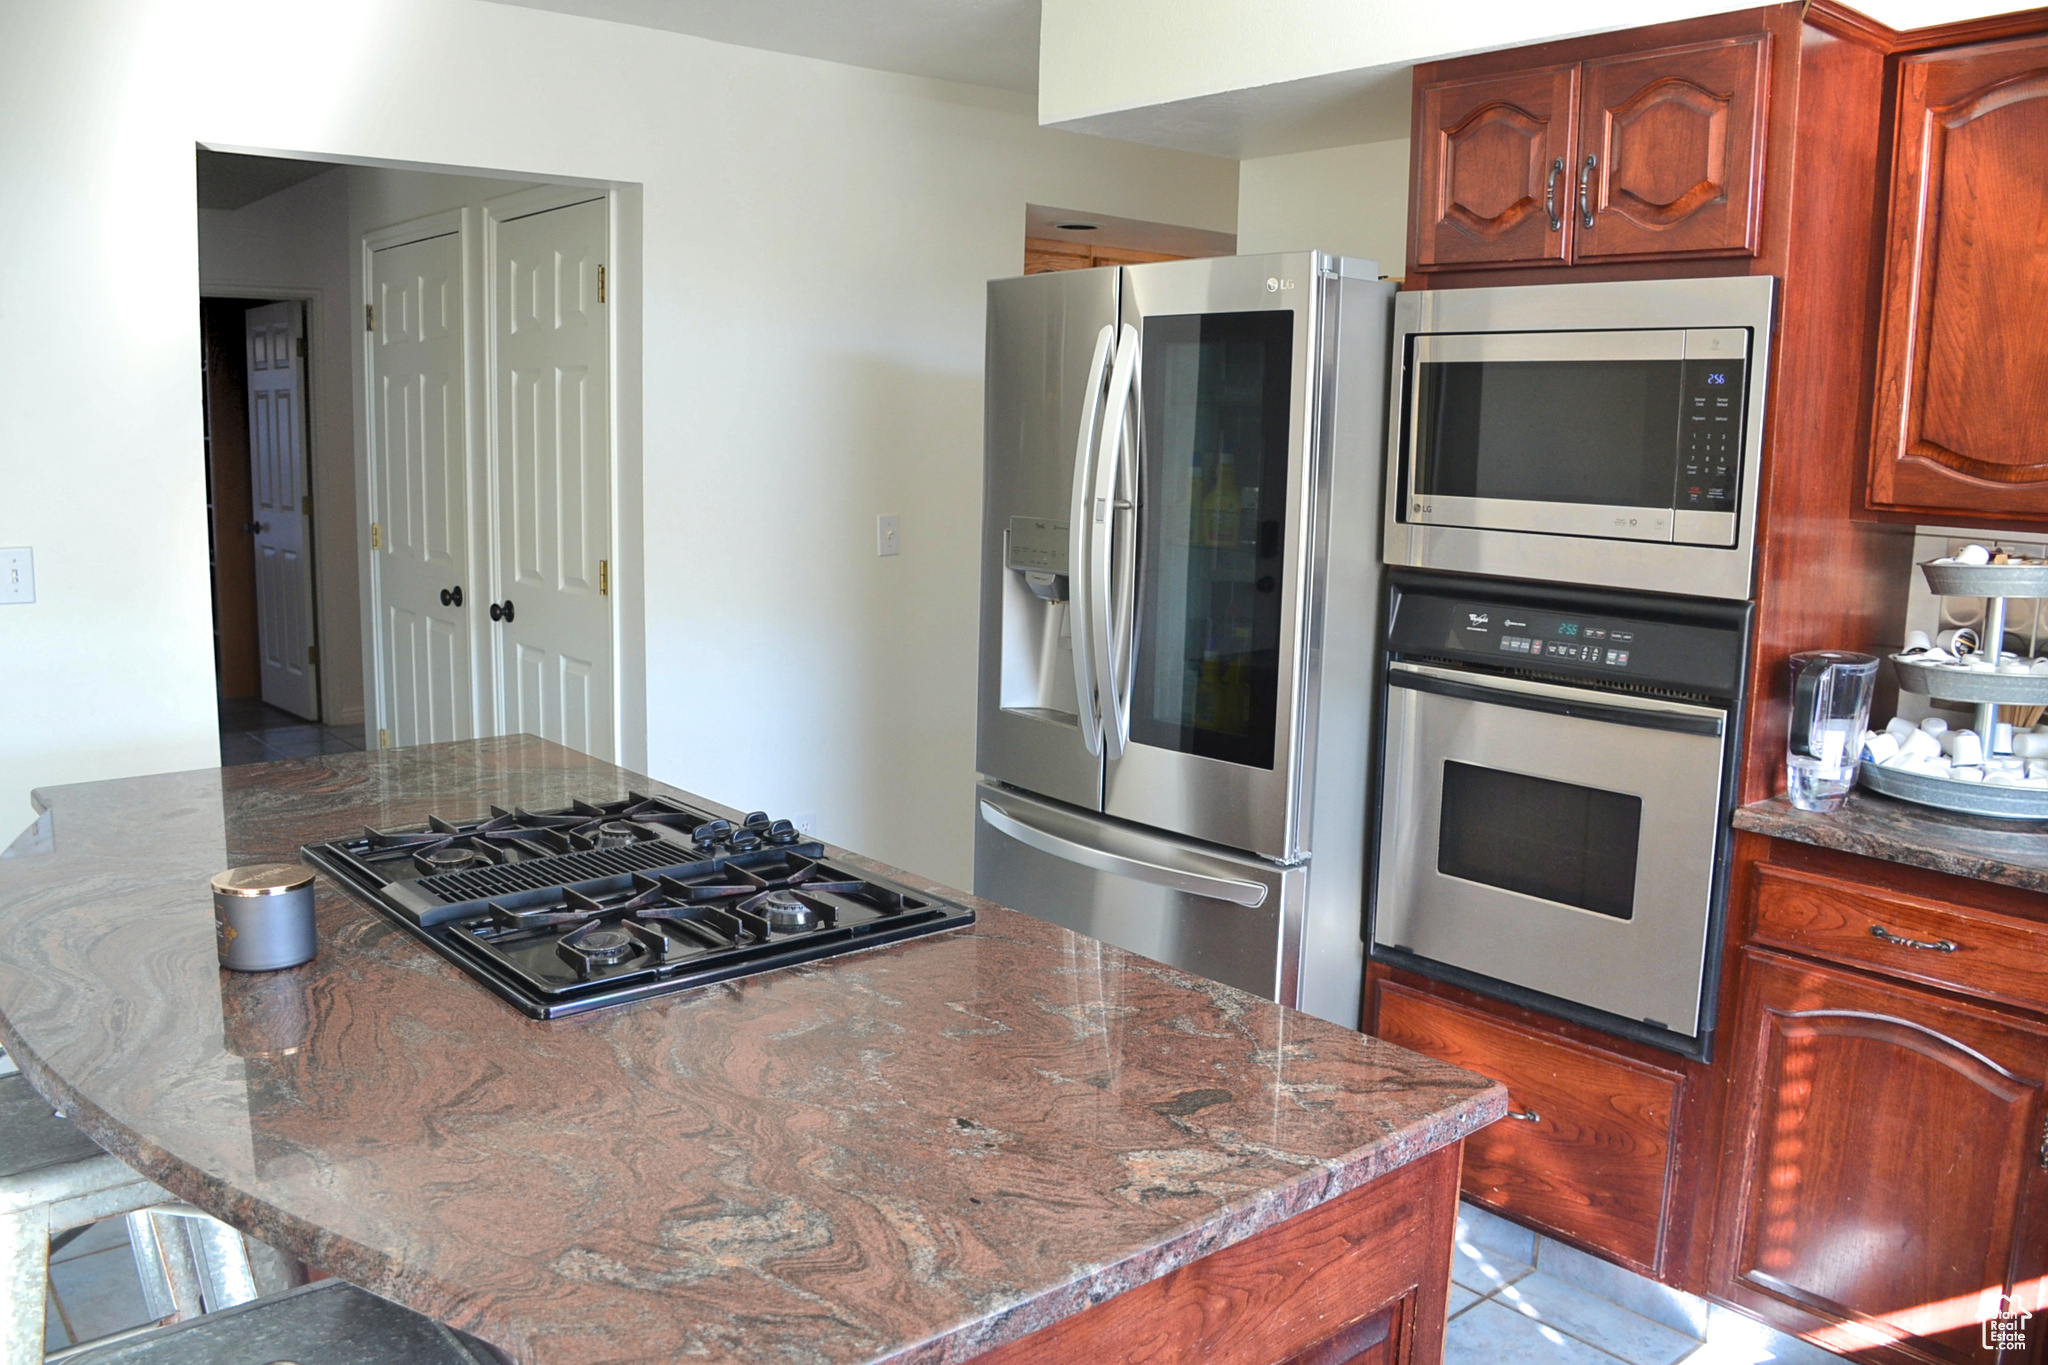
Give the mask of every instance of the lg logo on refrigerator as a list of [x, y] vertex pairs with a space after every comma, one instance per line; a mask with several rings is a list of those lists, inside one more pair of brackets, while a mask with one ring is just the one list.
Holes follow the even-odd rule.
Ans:
[[1275, 277], [1269, 277], [1264, 284], [1268, 293], [1275, 293], [1285, 290], [1294, 290], [1297, 286], [1294, 280]]

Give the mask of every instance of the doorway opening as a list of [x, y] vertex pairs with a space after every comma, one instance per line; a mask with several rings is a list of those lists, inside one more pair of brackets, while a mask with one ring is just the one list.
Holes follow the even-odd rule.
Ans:
[[[253, 760], [531, 732], [600, 758], [645, 763], [645, 695], [639, 516], [638, 187], [539, 181], [500, 172], [293, 158], [198, 148], [200, 281], [208, 361], [209, 504], [215, 556], [216, 658], [223, 702], [223, 751]], [[290, 527], [304, 531], [298, 543], [270, 546]], [[249, 666], [252, 602], [258, 666]]]
[[363, 748], [363, 726], [324, 724], [319, 688], [310, 493], [306, 491], [305, 415], [307, 343], [303, 300], [204, 296], [200, 300], [203, 429], [216, 675], [224, 766]]

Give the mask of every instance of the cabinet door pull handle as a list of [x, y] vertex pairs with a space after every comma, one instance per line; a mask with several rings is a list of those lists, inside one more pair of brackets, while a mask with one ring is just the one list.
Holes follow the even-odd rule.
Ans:
[[1553, 160], [1546, 179], [1545, 192], [1545, 210], [1548, 218], [1550, 231], [1559, 233], [1562, 228], [1562, 221], [1556, 209], [1556, 189], [1558, 180], [1565, 168], [1564, 159], [1560, 157]]
[[1873, 923], [1870, 927], [1871, 936], [1893, 945], [1913, 949], [1951, 953], [1958, 951], [1959, 945], [1952, 940], [1944, 939], [1931, 941], [1919, 940], [1894, 934], [1879, 924]]
[[1535, 1111], [1515, 1111], [1511, 1109], [1507, 1112], [1506, 1117], [1513, 1120], [1532, 1122], [1540, 1122], [1540, 1114]]
[[1582, 226], [1589, 230], [1595, 227], [1595, 216], [1590, 197], [1590, 177], [1598, 162], [1597, 155], [1588, 153], [1580, 171], [1578, 182], [1578, 198]]
[[514, 605], [512, 600], [508, 599], [501, 604], [495, 602], [490, 605], [489, 610], [490, 618], [494, 621], [512, 622], [514, 618]]

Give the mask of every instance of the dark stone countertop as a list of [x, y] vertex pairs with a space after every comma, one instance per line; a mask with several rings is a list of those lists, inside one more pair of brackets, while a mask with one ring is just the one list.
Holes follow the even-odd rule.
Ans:
[[317, 959], [292, 971], [247, 977], [217, 968], [208, 876], [229, 865], [294, 858], [301, 843], [447, 811], [674, 790], [532, 738], [507, 738], [54, 788], [40, 793], [49, 851], [0, 860], [0, 1038], [35, 1085], [106, 1148], [179, 1195], [313, 1265], [484, 1338], [520, 1362], [954, 1362], [1008, 1341], [1277, 1223], [1467, 1135], [1505, 1112], [1505, 1093], [1493, 1082], [980, 901], [974, 928], [549, 1023], [528, 1020], [322, 876]]
[[1801, 811], [1782, 795], [1738, 809], [1733, 821], [1735, 828], [1772, 837], [1924, 868], [1956, 876], [2039, 892], [2048, 891], [2048, 835], [2034, 822], [2010, 821], [1944, 811], [1903, 801], [1877, 792], [1853, 790], [1839, 810], [1829, 813]]

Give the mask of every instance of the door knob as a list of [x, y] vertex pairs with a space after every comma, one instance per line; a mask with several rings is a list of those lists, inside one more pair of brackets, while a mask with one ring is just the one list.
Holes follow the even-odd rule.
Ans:
[[245, 532], [252, 535], [260, 534], [268, 530], [267, 523], [252, 521], [245, 524]]
[[508, 599], [501, 604], [495, 602], [491, 604], [489, 611], [492, 621], [498, 621], [511, 622], [514, 618], [514, 603]]
[[440, 593], [440, 599], [443, 606], [461, 607], [463, 603], [462, 590], [459, 585], [449, 589], [443, 589]]

